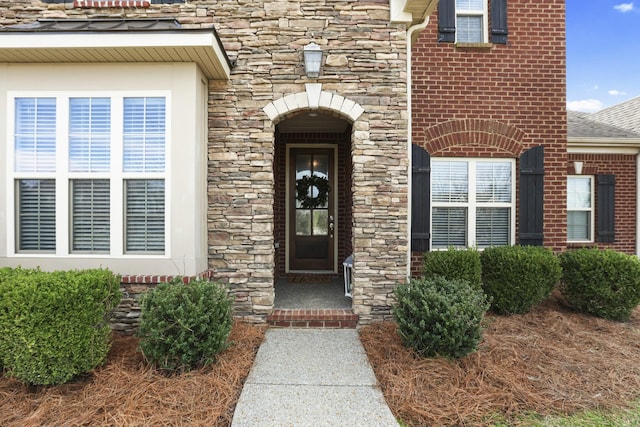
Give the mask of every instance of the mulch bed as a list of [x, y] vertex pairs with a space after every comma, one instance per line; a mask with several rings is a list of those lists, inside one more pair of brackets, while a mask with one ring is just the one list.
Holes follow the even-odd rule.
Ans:
[[361, 329], [361, 338], [389, 406], [397, 417], [412, 426], [462, 426], [487, 425], [492, 416], [498, 413], [517, 424], [516, 416], [534, 411], [540, 414], [567, 414], [586, 409], [607, 408], [621, 408], [640, 398], [640, 308], [636, 309], [629, 322], [618, 323], [578, 314], [565, 307], [559, 295], [555, 295], [526, 315], [489, 316], [490, 322], [479, 351], [457, 361], [438, 358], [422, 359], [403, 346], [392, 322], [371, 325]]
[[15, 427], [51, 425], [80, 426], [154, 426], [158, 425], [219, 426], [229, 426], [243, 384], [253, 363], [257, 350], [264, 337], [264, 328], [236, 321], [233, 327], [230, 338], [234, 345], [221, 354], [216, 364], [212, 366], [171, 377], [164, 376], [151, 368], [138, 351], [138, 339], [130, 336], [115, 335], [107, 364], [85, 377], [64, 385], [48, 387], [28, 387], [15, 380], [0, 376], [0, 426]]
[[[418, 358], [401, 344], [393, 322], [385, 322], [363, 327], [360, 336], [389, 405], [398, 418], [412, 426], [462, 426], [487, 425], [494, 414], [501, 414], [517, 424], [516, 416], [534, 411], [541, 414], [569, 413], [585, 409], [622, 407], [640, 397], [640, 309], [636, 310], [630, 322], [616, 323], [574, 313], [563, 306], [560, 297], [556, 295], [527, 315], [489, 316], [490, 323], [479, 351], [457, 361]], [[0, 426], [14, 427], [50, 425], [133, 426], [152, 425], [229, 426], [237, 400], [258, 348], [264, 337], [264, 328], [236, 321], [230, 337], [235, 344], [222, 354], [214, 366], [171, 377], [163, 376], [151, 369], [137, 350], [138, 338], [116, 335], [107, 364], [85, 377], [64, 385], [52, 387], [28, 387], [15, 380], [0, 376]]]

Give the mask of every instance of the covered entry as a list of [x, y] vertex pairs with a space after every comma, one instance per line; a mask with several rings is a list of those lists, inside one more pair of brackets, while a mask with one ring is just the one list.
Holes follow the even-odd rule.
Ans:
[[296, 276], [297, 280], [316, 281], [341, 277], [343, 261], [352, 251], [351, 154], [351, 124], [346, 120], [332, 115], [315, 112], [303, 112], [293, 117], [284, 120], [276, 126], [274, 167], [276, 188], [274, 211], [275, 215], [274, 236], [276, 247], [276, 278]]
[[316, 312], [315, 317], [303, 320], [316, 324], [326, 323], [324, 309], [331, 309], [334, 317], [336, 308], [340, 312], [341, 320], [332, 320], [333, 326], [354, 327], [359, 317], [352, 312], [353, 300], [344, 294], [343, 261], [354, 252], [353, 241], [353, 166], [354, 124], [364, 111], [360, 105], [339, 95], [321, 90], [321, 84], [306, 84], [307, 91], [288, 95], [265, 106], [263, 110], [275, 124], [273, 169], [274, 175], [274, 273], [275, 301], [273, 313], [268, 317], [268, 321], [278, 325], [290, 322], [291, 309]]

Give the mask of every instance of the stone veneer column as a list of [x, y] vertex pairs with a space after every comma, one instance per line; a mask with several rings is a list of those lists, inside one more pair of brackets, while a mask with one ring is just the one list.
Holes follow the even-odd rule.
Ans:
[[[389, 317], [392, 292], [397, 283], [405, 279], [407, 268], [407, 215], [408, 163], [406, 133], [407, 120], [406, 75], [406, 28], [402, 25], [390, 24], [388, 3], [373, 1], [299, 1], [231, 2], [218, 3], [217, 9], [211, 11], [217, 29], [230, 57], [237, 60], [230, 81], [210, 83], [209, 210], [209, 248], [210, 266], [228, 279], [237, 298], [237, 313], [247, 318], [259, 320], [272, 309], [274, 266], [273, 231], [273, 157], [275, 124], [290, 113], [291, 108], [270, 117], [262, 110], [271, 103], [282, 105], [284, 97], [306, 92], [305, 83], [321, 83], [323, 92], [343, 97], [360, 105], [364, 111], [353, 124], [352, 150], [353, 170], [354, 310], [364, 323]], [[307, 79], [303, 74], [301, 50], [312, 38], [325, 52], [325, 63], [320, 79]]]

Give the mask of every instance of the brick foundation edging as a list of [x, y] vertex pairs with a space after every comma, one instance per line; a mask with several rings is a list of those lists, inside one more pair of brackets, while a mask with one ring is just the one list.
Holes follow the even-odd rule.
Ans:
[[267, 323], [272, 327], [322, 328], [356, 328], [358, 324], [359, 316], [350, 310], [342, 309], [329, 309], [325, 310], [321, 309], [279, 309], [267, 316]]
[[140, 300], [141, 296], [149, 290], [154, 288], [160, 283], [166, 283], [171, 281], [178, 277], [182, 277], [183, 284], [187, 284], [196, 279], [212, 280], [214, 276], [213, 270], [208, 270], [194, 276], [147, 275], [125, 275], [120, 277], [120, 290], [122, 293], [122, 298], [120, 303], [111, 314], [110, 325], [112, 330], [127, 335], [133, 335], [137, 332], [140, 322], [141, 311]]

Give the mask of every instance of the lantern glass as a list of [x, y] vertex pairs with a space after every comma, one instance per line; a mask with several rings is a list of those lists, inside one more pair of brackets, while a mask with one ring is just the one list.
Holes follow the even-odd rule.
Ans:
[[308, 77], [313, 78], [319, 77], [322, 63], [322, 51], [319, 45], [313, 42], [311, 42], [304, 47], [304, 61], [305, 73]]

